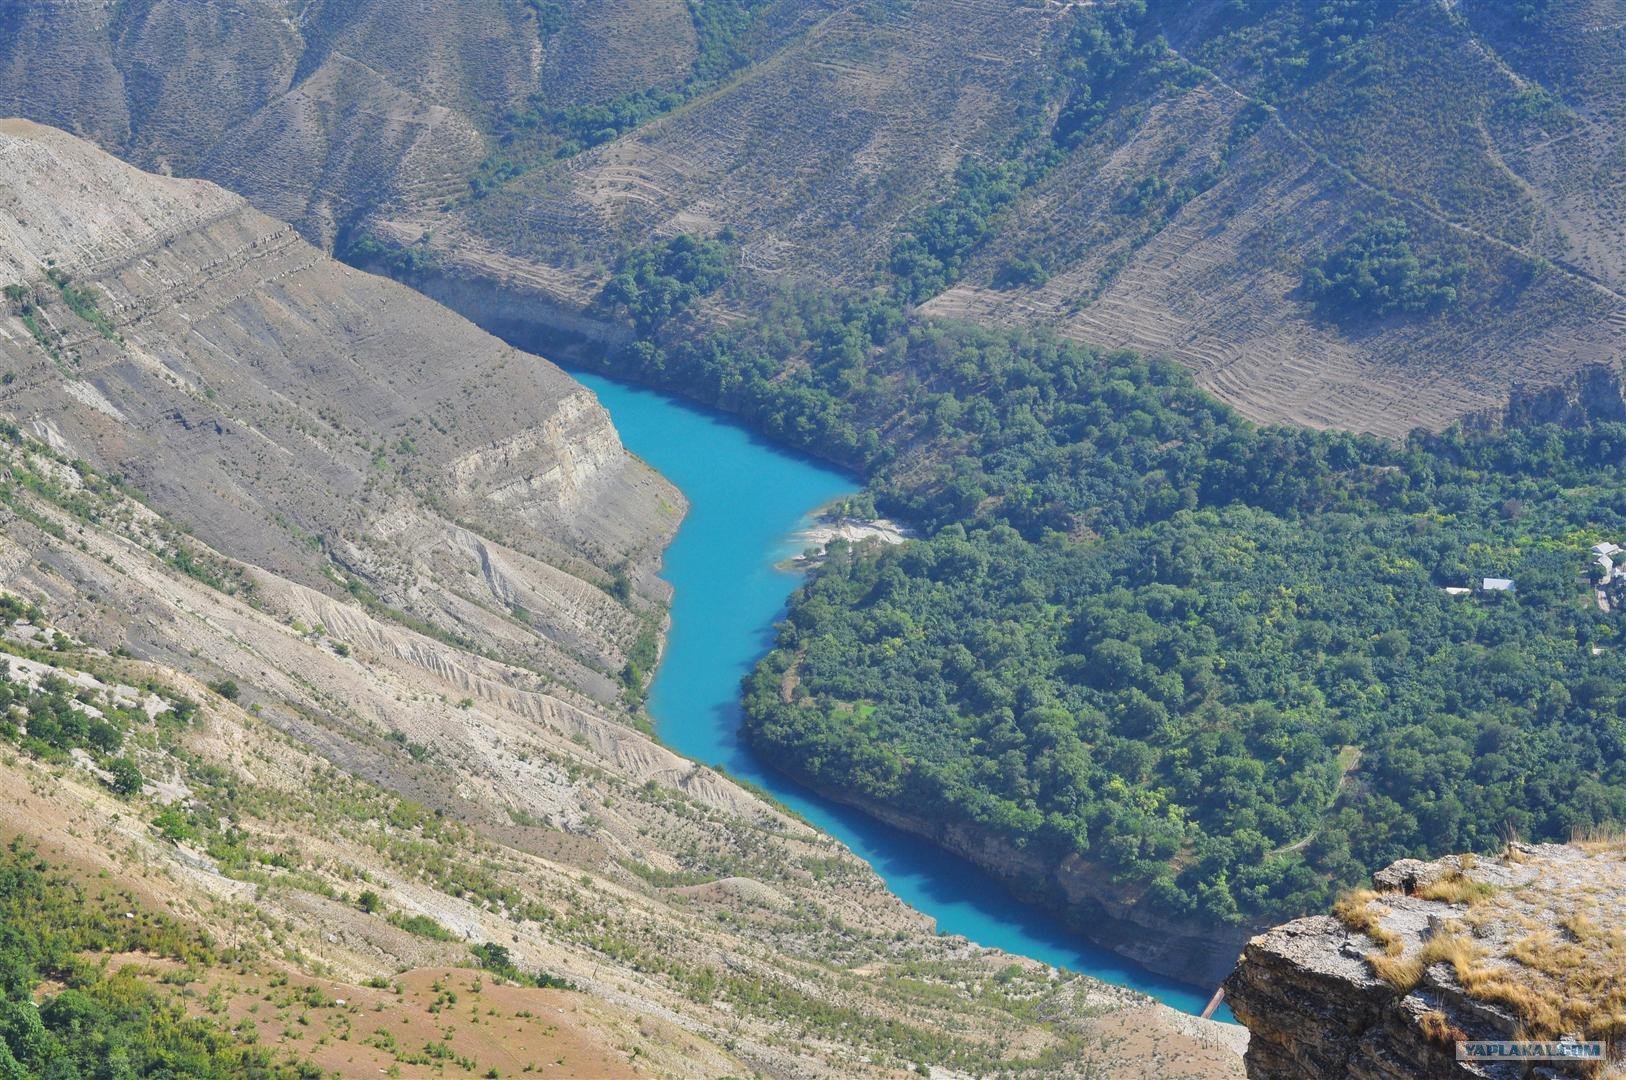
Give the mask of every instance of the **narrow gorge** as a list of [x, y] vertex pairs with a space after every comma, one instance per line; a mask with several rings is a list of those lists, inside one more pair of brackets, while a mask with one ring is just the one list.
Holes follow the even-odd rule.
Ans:
[[[193, 992], [240, 1007], [264, 983], [309, 987], [306, 1026], [254, 1025], [259, 1043], [344, 1071], [389, 1069], [422, 1050], [333, 1039], [376, 985], [426, 986], [471, 960], [570, 1020], [491, 1043], [474, 1026], [455, 1029], [447, 1052], [484, 1070], [540, 1053], [608, 1074], [842, 1076], [920, 1066], [1050, 1075], [1125, 1064], [1194, 1077], [1240, 1069], [1233, 1042], [1143, 996], [939, 934], [842, 846], [765, 798], [642, 734], [642, 701], [671, 593], [655, 572], [687, 509], [682, 493], [624, 448], [597, 398], [547, 362], [512, 349], [410, 290], [330, 261], [290, 232], [211, 184], [144, 175], [61, 131], [9, 120], [0, 125], [0, 229], [10, 278], [0, 330], [8, 481], [2, 496], [9, 692], [43, 696], [80, 688], [52, 714], [99, 721], [90, 740], [29, 714], [22, 751], [2, 762], [6, 830], [54, 862], [131, 891], [129, 905], [169, 913], [245, 959], [246, 982], [197, 971]], [[408, 1015], [432, 1016], [428, 996], [402, 1000]], [[145, 714], [126, 703], [153, 694]]]

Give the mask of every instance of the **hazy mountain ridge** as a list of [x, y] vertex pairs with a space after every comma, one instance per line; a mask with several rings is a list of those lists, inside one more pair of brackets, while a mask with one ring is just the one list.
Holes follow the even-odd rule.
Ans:
[[[1101, 121], [1065, 150], [1066, 160], [994, 219], [960, 282], [926, 306], [930, 313], [1052, 328], [1079, 340], [1165, 352], [1191, 366], [1204, 386], [1255, 417], [1396, 433], [1498, 405], [1511, 383], [1556, 384], [1585, 363], [1616, 362], [1626, 336], [1623, 270], [1619, 56], [1626, 18], [1616, 0], [1549, 0], [1518, 16], [1493, 3], [1366, 2], [1331, 7], [1152, 2], [1137, 33], [1167, 50], [1111, 87]], [[750, 64], [701, 96], [559, 161], [537, 160], [485, 198], [469, 201], [468, 178], [501, 147], [505, 117], [539, 99], [550, 109], [600, 105], [680, 85], [695, 56], [697, 28], [671, 3], [541, 5], [498, 4], [414, 6], [410, 29], [378, 8], [240, 6], [199, 10], [150, 1], [118, 8], [12, 3], [17, 34], [0, 48], [0, 107], [72, 127], [138, 162], [217, 179], [324, 244], [350, 226], [431, 250], [454, 279], [441, 292], [477, 318], [502, 294], [539, 308], [538, 328], [572, 325], [625, 250], [663, 235], [734, 230], [749, 283], [853, 283], [882, 266], [906, 221], [950, 192], [962, 163], [996, 161], [1032, 130], [1057, 123], [1056, 74], [1072, 28], [1131, 7], [1017, 3], [771, 3], [746, 6], [750, 29], [732, 45]], [[1362, 217], [1403, 217], [1420, 249], [1463, 262], [1462, 302], [1436, 317], [1329, 321], [1299, 289], [1306, 263], [1351, 237]], [[1046, 280], [1013, 287], [1001, 274], [1012, 259], [1035, 259]], [[1126, 213], [1124, 194], [1152, 177], [1167, 186]]]
[[144, 167], [215, 180], [322, 244], [362, 210], [397, 200], [439, 200], [463, 190], [460, 180], [487, 152], [482, 132], [560, 64], [553, 54], [567, 48], [577, 75], [571, 85], [554, 78], [549, 90], [567, 100], [653, 85], [688, 63], [694, 52], [681, 4], [660, 0], [625, 4], [611, 26], [631, 36], [634, 47], [622, 48], [601, 32], [597, 4], [560, 4], [564, 25], [545, 42], [534, 6], [502, 0], [465, 4], [297, 3], [286, 0], [234, 0], [219, 5], [144, 0], [129, 4], [8, 2], [0, 9], [0, 115], [23, 115], [73, 131]]

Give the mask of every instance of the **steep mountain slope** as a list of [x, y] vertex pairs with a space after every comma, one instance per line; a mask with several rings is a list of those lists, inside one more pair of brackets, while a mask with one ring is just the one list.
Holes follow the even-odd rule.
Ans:
[[[659, 614], [650, 567], [679, 514], [678, 494], [624, 453], [592, 397], [539, 359], [514, 352], [404, 288], [333, 263], [237, 198], [207, 184], [145, 175], [60, 132], [13, 120], [0, 124], [0, 220], [10, 287], [0, 328], [0, 607], [8, 710], [0, 727], [0, 826], [90, 882], [130, 889], [143, 905], [207, 930], [235, 964], [190, 970], [192, 1009], [260, 1024], [261, 1037], [355, 1076], [393, 1067], [437, 1067], [468, 1076], [558, 1057], [588, 1074], [851, 1076], [928, 1065], [1041, 1076], [1134, 1068], [1150, 1075], [1236, 1075], [1240, 1061], [1221, 1032], [1130, 994], [944, 937], [888, 894], [874, 872], [806, 824], [629, 727], [613, 671]], [[444, 967], [479, 963], [493, 980], [567, 981], [575, 988], [503, 997], [504, 1020], [447, 1007], [494, 991]], [[383, 1034], [338, 999], [385, 1004], [377, 984], [401, 976], [400, 1025]], [[559, 1008], [570, 1015], [544, 1027], [519, 1022]]]
[[499, 0], [464, 3], [356, 3], [249, 0], [204, 4], [155, 0], [116, 4], [5, 0], [0, 18], [0, 115], [23, 115], [76, 132], [144, 167], [215, 180], [323, 244], [356, 212], [394, 199], [435, 200], [461, 189], [461, 177], [485, 155], [484, 132], [496, 116], [542, 83], [562, 102], [662, 84], [693, 60], [693, 32], [682, 4], [672, 0], [630, 0], [607, 15], [593, 2], [552, 3], [558, 26], [542, 34], [536, 5]]
[[[1071, 338], [1169, 354], [1192, 368], [1201, 385], [1256, 418], [1402, 434], [1414, 424], [1441, 427], [1467, 410], [1495, 406], [1514, 383], [1550, 386], [1587, 361], [1616, 362], [1626, 341], [1626, 294], [1618, 255], [1622, 203], [1619, 58], [1626, 11], [1617, 5], [1553, 2], [1521, 22], [1498, 4], [1221, 5], [1198, 3], [1154, 4], [1138, 33], [1168, 35], [1151, 74], [1134, 72], [1114, 85], [1112, 108], [1061, 168], [1034, 186], [957, 286], [927, 306], [933, 313], [1015, 323], [1048, 322]], [[1404, 219], [1419, 253], [1458, 261], [1464, 272], [1456, 305], [1430, 317], [1318, 311], [1302, 286], [1306, 263], [1358, 233], [1361, 219]], [[1035, 253], [1050, 275], [1033, 288], [1001, 287], [1000, 267]], [[1554, 55], [1554, 63], [1511, 68], [1503, 54]], [[1314, 20], [1344, 19], [1335, 31]]]
[[625, 453], [593, 397], [549, 364], [522, 356], [411, 291], [332, 263], [284, 226], [210, 184], [148, 177], [61, 133], [18, 121], [1, 126], [0, 275], [15, 288], [0, 336], [14, 365], [0, 398], [8, 412], [52, 442], [132, 480], [166, 513], [210, 544], [316, 588], [360, 591], [454, 636], [473, 636], [611, 704], [619, 691], [613, 680], [654, 609], [647, 603], [624, 606], [602, 588], [622, 564], [645, 579], [677, 522], [681, 496]]
[[[1622, 20], [1587, 5], [1549, 3], [1535, 20], [1512, 23], [1491, 5], [1349, 4], [1352, 40], [1334, 55], [1319, 43], [1314, 5], [1255, 5], [1239, 15], [1216, 4], [1152, 3], [1146, 16], [1121, 20], [1135, 45], [1117, 68], [1089, 58], [1084, 80], [1102, 111], [1063, 136], [1069, 100], [1056, 89], [1083, 27], [1116, 16], [1021, 6], [839, 11], [719, 93], [602, 147], [529, 175], [455, 213], [375, 214], [369, 226], [403, 245], [432, 232], [453, 277], [484, 279], [515, 308], [541, 298], [571, 310], [590, 301], [623, 251], [654, 236], [733, 229], [751, 281], [841, 283], [884, 272], [915, 211], [956, 190], [960, 163], [1033, 160], [1016, 196], [968, 234], [959, 283], [926, 298], [923, 313], [1005, 325], [1050, 327], [1073, 339], [1167, 354], [1191, 366], [1200, 384], [1253, 417], [1398, 435], [1499, 404], [1513, 384], [1556, 385], [1586, 363], [1615, 363], [1626, 340], [1626, 298], [1619, 272], [1619, 86], [1608, 57], [1619, 55]], [[1451, 309], [1425, 316], [1327, 313], [1304, 293], [1305, 268], [1376, 220], [1403, 220], [1421, 257], [1455, 260], [1463, 276]], [[1550, 42], [1562, 60], [1515, 70], [1499, 54], [1532, 55], [1531, 39]], [[481, 319], [492, 315], [466, 287], [422, 282]], [[1040, 269], [1023, 283], [1007, 270], [1028, 261]], [[580, 328], [557, 314], [534, 320]], [[986, 43], [969, 57], [962, 41]]]
[[[1018, 108], [1043, 76], [1034, 67], [1057, 20], [1039, 7], [954, 2], [934, 4], [929, 14], [900, 5], [802, 5], [820, 16], [792, 39], [718, 92], [630, 134], [550, 167], [539, 168], [453, 216], [472, 235], [438, 245], [460, 253], [475, 244], [559, 266], [573, 249], [606, 266], [626, 248], [675, 231], [711, 233], [727, 226], [740, 232], [742, 263], [765, 278], [813, 279], [826, 284], [869, 272], [883, 258], [897, 222], [968, 158], [994, 154], [1019, 121]], [[978, 54], [967, 56], [969, 41], [980, 42]]]
[[[925, 313], [1052, 328], [1078, 340], [1165, 352], [1192, 367], [1201, 384], [1253, 417], [1396, 434], [1499, 404], [1513, 384], [1554, 385], [1588, 362], [1616, 362], [1625, 340], [1620, 56], [1626, 16], [1618, 0], [1549, 0], [1528, 4], [1378, 0], [1276, 4], [1175, 0], [1103, 5], [730, 0], [686, 9], [673, 2], [415, 4], [408, 19], [378, 5], [178, 5], [145, 0], [112, 8], [12, 0], [4, 12], [15, 31], [0, 41], [0, 107], [72, 127], [137, 162], [218, 180], [321, 243], [364, 234], [420, 248], [414, 280], [489, 325], [616, 337], [614, 326], [580, 318], [626, 250], [675, 232], [732, 233], [749, 286], [732, 307], [754, 310], [753, 291], [786, 283], [887, 283], [892, 253], [917, 214], [964, 189], [967, 167], [1025, 163], [985, 220], [953, 219], [954, 274], [922, 296]], [[1307, 266], [1360, 237], [1365, 220], [1402, 220], [1419, 261], [1450, 272], [1458, 298], [1433, 314], [1329, 312], [1303, 289]]]

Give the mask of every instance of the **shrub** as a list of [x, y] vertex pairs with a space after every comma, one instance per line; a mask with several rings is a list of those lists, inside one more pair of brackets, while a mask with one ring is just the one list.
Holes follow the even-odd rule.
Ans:
[[1413, 247], [1409, 227], [1401, 218], [1387, 218], [1365, 226], [1337, 250], [1322, 256], [1304, 272], [1303, 291], [1328, 314], [1384, 317], [1396, 313], [1414, 314], [1442, 310], [1459, 302], [1459, 287], [1467, 268], [1460, 263], [1420, 256]]
[[721, 287], [733, 273], [729, 238], [702, 238], [683, 234], [672, 238], [637, 249], [622, 260], [615, 275], [601, 292], [601, 302], [627, 316], [641, 333], [649, 333], [663, 323], [691, 307], [695, 301]]
[[120, 757], [109, 762], [107, 767], [111, 777], [110, 784], [114, 791], [123, 796], [130, 796], [139, 793], [144, 785], [144, 778], [137, 764], [128, 757]]
[[995, 285], [1000, 288], [1041, 287], [1049, 281], [1049, 273], [1040, 261], [1029, 258], [1015, 258], [1006, 262], [995, 277]]

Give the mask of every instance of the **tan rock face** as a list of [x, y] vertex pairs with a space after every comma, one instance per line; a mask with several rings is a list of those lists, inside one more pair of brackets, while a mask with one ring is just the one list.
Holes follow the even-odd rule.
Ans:
[[1252, 939], [1226, 987], [1230, 1004], [1252, 1033], [1246, 1059], [1248, 1075], [1256, 1080], [1360, 1080], [1591, 1075], [1578, 1066], [1543, 1061], [1539, 1072], [1508, 1064], [1486, 1065], [1456, 1061], [1456, 1043], [1464, 1040], [1611, 1039], [1621, 1007], [1623, 946], [1619, 928], [1626, 917], [1626, 860], [1618, 838], [1567, 845], [1514, 846], [1499, 858], [1450, 857], [1432, 863], [1406, 859], [1373, 876], [1375, 890], [1352, 894], [1334, 914], [1296, 920]]
[[[655, 596], [661, 587], [648, 576], [677, 521], [682, 496], [627, 454], [593, 395], [544, 360], [516, 352], [414, 292], [332, 262], [284, 226], [211, 184], [145, 175], [54, 129], [9, 120], [0, 133], [0, 279], [28, 287], [43, 342], [28, 329], [18, 304], [0, 320], [0, 347], [12, 376], [0, 393], [0, 409], [20, 424], [110, 471], [124, 473], [161, 508], [209, 543], [275, 572], [330, 591], [347, 574], [386, 602], [458, 633], [479, 626], [505, 648], [603, 699], [613, 699], [623, 651], [640, 629], [637, 615], [601, 590], [611, 567], [626, 561]], [[73, 312], [68, 289], [85, 289], [105, 321], [105, 335]]]

